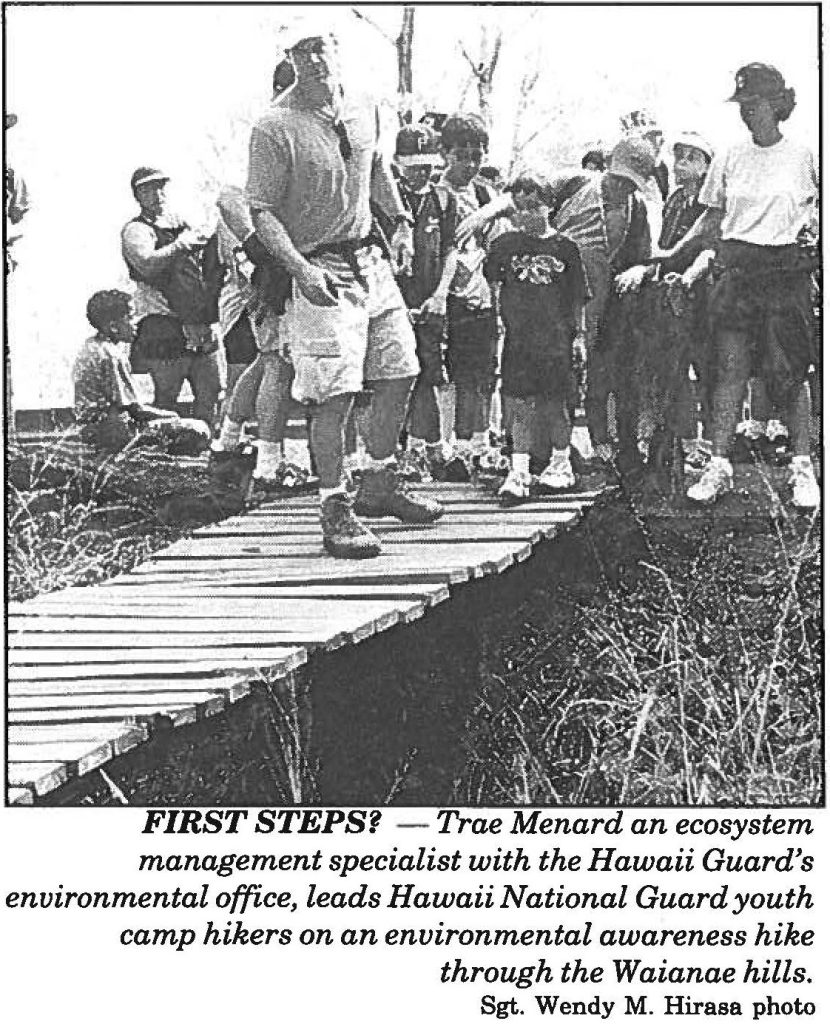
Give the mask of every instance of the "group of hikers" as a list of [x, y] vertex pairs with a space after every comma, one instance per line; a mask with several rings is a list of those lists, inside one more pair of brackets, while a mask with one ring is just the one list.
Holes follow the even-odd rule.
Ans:
[[[95, 335], [86, 342], [75, 365], [76, 409], [83, 436], [98, 447], [116, 451], [135, 438], [192, 454], [210, 448], [210, 467], [219, 474], [244, 456], [245, 424], [257, 423], [256, 485], [267, 494], [309, 482], [285, 458], [286, 423], [300, 411], [307, 419], [311, 464], [319, 487], [323, 546], [336, 558], [377, 556], [381, 544], [362, 519], [389, 515], [417, 525], [437, 521], [445, 509], [426, 492], [406, 488], [407, 479], [465, 481], [505, 463], [498, 493], [505, 506], [574, 487], [586, 460], [572, 445], [574, 411], [583, 405], [595, 464], [617, 474], [641, 473], [646, 460], [683, 459], [682, 439], [702, 433], [711, 443], [703, 472], [686, 491], [692, 502], [713, 503], [733, 486], [732, 450], [750, 378], [758, 379], [789, 430], [792, 500], [800, 510], [816, 510], [821, 498], [810, 455], [811, 398], [807, 373], [818, 364], [815, 327], [817, 174], [809, 149], [782, 136], [780, 127], [794, 109], [795, 96], [775, 67], [752, 63], [737, 72], [733, 100], [748, 134], [743, 142], [717, 153], [702, 134], [690, 131], [671, 140], [672, 168], [660, 161], [667, 141], [655, 117], [640, 109], [623, 118], [615, 146], [587, 152], [579, 171], [523, 168], [506, 182], [486, 161], [489, 131], [477, 115], [430, 113], [397, 133], [394, 159], [386, 159], [378, 107], [346, 89], [338, 71], [336, 42], [327, 32], [303, 30], [290, 39], [273, 75], [273, 102], [251, 131], [247, 184], [221, 190], [217, 231], [207, 239], [176, 218], [166, 203], [167, 174], [140, 167], [130, 181], [139, 212], [121, 231], [122, 250], [135, 292], [96, 292], [86, 310]], [[133, 371], [150, 373], [156, 392], [152, 407], [137, 400]], [[184, 380], [193, 391], [193, 419], [182, 419], [173, 412]]]

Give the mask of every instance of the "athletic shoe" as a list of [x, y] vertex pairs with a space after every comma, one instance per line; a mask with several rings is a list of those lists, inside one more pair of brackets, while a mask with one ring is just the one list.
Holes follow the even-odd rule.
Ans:
[[470, 481], [473, 473], [472, 460], [466, 457], [456, 453], [445, 465], [442, 479], [446, 482], [461, 483]]
[[365, 471], [355, 499], [354, 507], [357, 514], [371, 518], [386, 516], [393, 516], [404, 522], [416, 524], [427, 524], [437, 521], [444, 513], [444, 507], [437, 502], [426, 497], [410, 493], [392, 468], [384, 468]]
[[539, 477], [539, 488], [543, 493], [558, 492], [575, 486], [575, 476], [569, 459], [567, 455], [563, 457], [552, 457], [550, 461]]
[[712, 457], [697, 483], [691, 486], [687, 491], [687, 497], [694, 502], [704, 504], [712, 504], [721, 496], [732, 488], [733, 480], [733, 470], [729, 461], [722, 457]]
[[790, 484], [792, 488], [792, 503], [798, 510], [808, 512], [819, 508], [821, 498], [820, 489], [811, 462], [805, 459], [792, 460], [790, 474]]
[[511, 469], [506, 479], [498, 491], [498, 496], [502, 504], [506, 506], [514, 506], [528, 500], [530, 496], [531, 475], [527, 473]]
[[335, 558], [352, 559], [359, 559], [375, 557], [381, 553], [381, 545], [376, 536], [355, 517], [350, 497], [345, 493], [337, 492], [324, 500], [321, 504], [321, 521], [324, 549]]

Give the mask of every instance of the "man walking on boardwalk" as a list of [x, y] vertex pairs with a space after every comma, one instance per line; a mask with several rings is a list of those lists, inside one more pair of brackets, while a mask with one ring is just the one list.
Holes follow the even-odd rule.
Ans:
[[[407, 493], [396, 475], [393, 459], [413, 383], [419, 371], [414, 334], [389, 261], [372, 232], [371, 200], [393, 219], [397, 227], [391, 243], [393, 257], [400, 263], [412, 258], [411, 224], [379, 149], [379, 119], [376, 105], [344, 94], [336, 69], [336, 42], [330, 35], [301, 29], [289, 40], [285, 50], [296, 71], [296, 86], [254, 126], [251, 139], [247, 194], [258, 236], [292, 281], [279, 332], [294, 364], [293, 396], [311, 410], [310, 442], [321, 483], [321, 519], [325, 549], [338, 558], [374, 557], [381, 551], [377, 538], [355, 517], [391, 515], [410, 523], [432, 523], [444, 513], [440, 504]], [[343, 430], [355, 396], [365, 382], [374, 392], [366, 440], [370, 461], [353, 504], [343, 475]]]

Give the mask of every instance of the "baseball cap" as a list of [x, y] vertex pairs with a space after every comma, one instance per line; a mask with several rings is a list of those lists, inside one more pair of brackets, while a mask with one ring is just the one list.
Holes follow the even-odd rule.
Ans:
[[645, 140], [637, 138], [626, 138], [617, 143], [611, 154], [609, 168], [610, 173], [623, 177], [631, 181], [644, 193], [647, 189], [647, 183], [653, 172], [655, 165], [654, 149]]
[[779, 96], [786, 91], [786, 83], [780, 72], [773, 66], [756, 62], [742, 67], [735, 75], [735, 91], [728, 101], [740, 103], [761, 98], [771, 99]]
[[413, 166], [427, 164], [433, 165], [440, 162], [439, 150], [440, 136], [426, 124], [406, 125], [397, 132], [395, 151], [395, 161], [401, 166]]
[[709, 142], [696, 132], [682, 132], [673, 139], [672, 148], [682, 145], [699, 150], [711, 160], [714, 155], [714, 150]]
[[146, 184], [153, 181], [166, 182], [170, 180], [169, 176], [160, 170], [148, 167], [141, 167], [135, 170], [131, 178], [131, 186], [133, 193], [141, 185]]

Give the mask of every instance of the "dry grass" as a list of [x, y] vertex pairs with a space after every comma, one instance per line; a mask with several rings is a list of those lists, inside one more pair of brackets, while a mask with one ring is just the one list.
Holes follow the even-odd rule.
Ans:
[[757, 532], [711, 531], [711, 523], [702, 523], [690, 554], [688, 533], [679, 546], [670, 529], [655, 533], [640, 516], [642, 559], [618, 581], [605, 580], [598, 596], [575, 609], [568, 632], [548, 643], [536, 640], [534, 653], [511, 672], [492, 675], [469, 719], [469, 762], [455, 786], [455, 798], [464, 803], [704, 805], [723, 804], [815, 805], [822, 800], [821, 727], [821, 683], [822, 645], [820, 534], [817, 522], [784, 518]]

